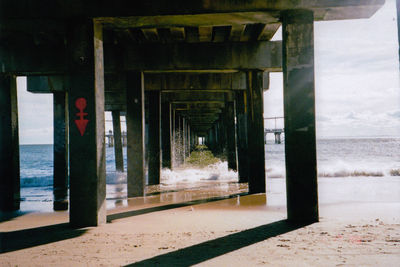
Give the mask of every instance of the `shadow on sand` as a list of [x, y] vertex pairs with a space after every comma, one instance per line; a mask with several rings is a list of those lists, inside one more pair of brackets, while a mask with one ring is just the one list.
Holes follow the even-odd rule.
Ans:
[[17, 210], [19, 211], [14, 211], [4, 212], [0, 211], [0, 223], [5, 222], [26, 214], [31, 213], [29, 212], [24, 212]]
[[85, 233], [87, 230], [79, 229], [72, 229], [68, 223], [59, 224], [35, 228], [9, 232], [4, 232], [0, 233], [0, 254], [4, 253], [51, 243], [77, 237]]
[[[83, 229], [74, 229], [67, 223], [60, 224], [46, 226], [9, 232], [0, 232], [0, 254], [37, 246], [74, 238], [82, 235], [87, 231]], [[235, 194], [227, 196], [196, 200], [187, 202], [170, 204], [161, 206], [125, 212], [113, 214], [107, 216], [107, 221], [112, 222], [113, 220], [135, 216], [149, 213], [199, 204], [227, 199], [243, 195], [247, 195], [247, 193], [240, 194]], [[15, 212], [14, 213], [10, 213], [6, 216], [2, 217], [3, 221], [10, 220], [13, 218], [23, 215], [23, 213]]]
[[239, 196], [244, 196], [249, 194], [247, 193], [237, 193], [239, 194], [234, 194], [226, 196], [216, 197], [204, 199], [195, 200], [186, 202], [169, 204], [155, 207], [148, 208], [137, 210], [129, 211], [113, 214], [107, 216], [107, 222], [109, 223], [115, 220], [129, 217], [141, 215], [154, 212], [167, 210], [172, 209], [189, 206], [218, 201], [233, 198]]
[[200, 263], [205, 261], [225, 254], [265, 240], [303, 227], [312, 224], [310, 223], [295, 223], [284, 220], [275, 222], [232, 234], [219, 238], [181, 249], [128, 265], [125, 266], [189, 266]]

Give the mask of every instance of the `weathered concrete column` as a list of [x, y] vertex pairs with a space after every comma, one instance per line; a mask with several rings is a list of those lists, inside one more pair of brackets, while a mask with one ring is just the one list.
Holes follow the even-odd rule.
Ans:
[[20, 207], [20, 176], [19, 153], [18, 113], [17, 100], [16, 77], [0, 73], [0, 211], [9, 211], [18, 210]]
[[112, 113], [113, 128], [114, 140], [114, 145], [115, 161], [116, 171], [119, 172], [123, 172], [124, 170], [123, 154], [122, 139], [121, 134], [120, 115], [120, 111], [116, 110], [113, 110]]
[[180, 118], [180, 143], [181, 151], [180, 149], [181, 157], [181, 162], [183, 165], [185, 161], [186, 149], [186, 142], [185, 144], [186, 138], [185, 139], [186, 131], [186, 120], [182, 115]]
[[68, 105], [67, 97], [65, 92], [53, 92], [53, 128], [54, 126], [53, 135], [54, 139], [53, 152], [53, 160], [54, 158], [53, 169], [53, 194], [54, 198], [53, 205], [53, 210], [68, 210], [68, 170], [68, 111], [66, 108]]
[[275, 132], [277, 133], [274, 133], [275, 140], [275, 144], [281, 144], [281, 133], [279, 132]]
[[122, 143], [123, 147], [127, 146], [127, 135], [125, 131], [123, 131], [122, 134]]
[[90, 20], [75, 20], [69, 26], [67, 44], [68, 42], [69, 68], [69, 112], [70, 166], [70, 221], [71, 225], [80, 227], [95, 226], [106, 222], [106, 199], [105, 142], [104, 101], [104, 74], [103, 53], [102, 26]]
[[216, 153], [219, 155], [223, 155], [224, 151], [225, 143], [224, 134], [225, 134], [224, 132], [222, 120], [223, 115], [224, 111], [221, 114], [220, 112], [220, 116], [216, 123], [216, 135], [217, 139], [216, 148]]
[[247, 72], [247, 85], [248, 115], [247, 119], [248, 137], [249, 179], [248, 177], [249, 189], [249, 193], [266, 193], [265, 174], [265, 160], [264, 137], [263, 101], [263, 72], [258, 70], [257, 70]]
[[176, 167], [177, 166], [176, 143], [176, 139], [177, 141], [176, 132], [177, 128], [176, 127], [177, 123], [176, 122], [177, 118], [176, 117], [176, 111], [177, 110], [173, 109], [172, 105], [170, 106], [171, 112], [171, 162], [172, 168]]
[[218, 154], [219, 152], [219, 145], [218, 145], [220, 141], [219, 134], [218, 122], [217, 120], [214, 124], [213, 129], [213, 135], [214, 139], [213, 137], [214, 142], [213, 140], [214, 148], [214, 154]]
[[187, 121], [187, 134], [186, 136], [187, 140], [186, 145], [187, 143], [186, 153], [186, 157], [189, 157], [191, 150], [191, 130], [189, 121]]
[[238, 166], [238, 170], [239, 182], [243, 183], [248, 182], [249, 170], [248, 161], [248, 157], [247, 124], [247, 99], [246, 101], [247, 96], [246, 91], [238, 91], [236, 94], [236, 108], [237, 126], [236, 131], [237, 129], [237, 144]]
[[[398, 37], [399, 51], [398, 49], [399, 57], [399, 62], [400, 60], [400, 0], [396, 0], [396, 4], [397, 16], [397, 23], [398, 33]], [[399, 66], [400, 68], [400, 65]]]
[[225, 151], [224, 150], [226, 142], [225, 141], [224, 134], [225, 136], [225, 131], [224, 127], [223, 120], [224, 111], [223, 110], [221, 114], [220, 112], [220, 117], [218, 121], [217, 120], [218, 137], [218, 141], [219, 139], [217, 146], [218, 144], [218, 154], [223, 155]]
[[171, 104], [168, 102], [162, 102], [161, 107], [162, 110], [161, 115], [161, 135], [162, 143], [161, 141], [162, 149], [162, 168], [166, 168], [170, 169], [172, 168], [171, 159], [171, 107], [170, 109]]
[[311, 221], [318, 221], [317, 167], [316, 160], [315, 108], [314, 85], [314, 61], [313, 28], [313, 12], [305, 10], [290, 10], [281, 13], [283, 36], [283, 60], [284, 82], [285, 145], [286, 171], [287, 203], [288, 220]]
[[145, 184], [145, 148], [144, 146], [145, 142], [144, 137], [145, 139], [144, 102], [144, 80], [143, 73], [139, 72], [127, 73], [127, 88], [126, 92], [127, 108], [126, 114], [127, 136], [127, 173], [128, 193], [128, 197], [144, 196]]
[[175, 161], [177, 167], [183, 163], [183, 154], [182, 129], [182, 125], [183, 119], [175, 110], [175, 134], [174, 147]]
[[212, 152], [211, 141], [212, 135], [212, 131], [213, 130], [209, 129], [205, 137], [205, 141], [204, 143]]
[[160, 121], [160, 104], [161, 106], [160, 97], [160, 91], [148, 91], [149, 103], [149, 138], [148, 142], [149, 148], [149, 158], [148, 181], [148, 185], [156, 185], [160, 183], [160, 169], [161, 165], [160, 156]]
[[225, 122], [226, 126], [227, 144], [227, 151], [228, 169], [232, 170], [237, 171], [236, 150], [236, 143], [235, 122], [235, 114], [234, 101], [227, 101], [226, 104]]
[[182, 132], [182, 139], [181, 137], [182, 143], [182, 151], [183, 163], [184, 163], [186, 159], [187, 147], [187, 121], [185, 117], [182, 117], [182, 123], [181, 130], [182, 128], [181, 134]]

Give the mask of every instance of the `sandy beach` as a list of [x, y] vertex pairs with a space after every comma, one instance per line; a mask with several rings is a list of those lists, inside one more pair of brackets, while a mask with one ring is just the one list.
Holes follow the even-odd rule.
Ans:
[[[281, 202], [282, 194], [275, 193], [270, 189], [269, 194], [249, 195], [243, 194], [243, 186], [230, 184], [223, 186], [203, 186], [192, 189], [151, 195], [146, 197], [127, 200], [108, 211], [108, 223], [99, 227], [72, 229], [68, 226], [68, 212], [63, 212], [14, 214], [4, 218], [0, 224], [1, 242], [0, 266], [191, 266], [353, 266], [399, 266], [400, 258], [400, 202], [395, 200], [373, 201], [336, 201], [332, 203], [320, 202], [320, 222], [308, 225], [294, 224], [285, 221], [286, 209]], [[229, 190], [217, 190], [213, 192], [212, 188], [224, 188]]]

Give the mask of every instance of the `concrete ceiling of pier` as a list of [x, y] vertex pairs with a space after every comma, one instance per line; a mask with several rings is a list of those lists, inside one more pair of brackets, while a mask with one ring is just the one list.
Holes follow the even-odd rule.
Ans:
[[[196, 1], [178, 0], [165, 1], [161, 0], [132, 1], [122, 0], [89, 0], [85, 1], [71, 0], [42, 0], [38, 1], [24, 0], [1, 0], [0, 5], [0, 45], [27, 44], [31, 46], [42, 46], [49, 50], [53, 47], [64, 47], [66, 42], [66, 31], [68, 22], [76, 18], [92, 18], [104, 25], [104, 34], [103, 38], [106, 56], [109, 51], [119, 51], [119, 47], [146, 47], [151, 45], [156, 50], [158, 45], [203, 44], [207, 46], [213, 43], [219, 44], [246, 43], [252, 44], [263, 41], [269, 41], [280, 26], [280, 11], [288, 9], [310, 9], [314, 11], [315, 20], [328, 20], [366, 18], [375, 13], [383, 4], [384, 0], [282, 0], [272, 1], [250, 0], [246, 1], [228, 0], [200, 0]], [[174, 95], [176, 99], [170, 97], [169, 101], [175, 105], [187, 105], [187, 110], [183, 109], [178, 110], [181, 115], [187, 117], [198, 131], [205, 131], [218, 119], [221, 109], [214, 109], [208, 105], [198, 109], [191, 105], [207, 104], [212, 105], [221, 100], [209, 99], [199, 97], [192, 93], [185, 96], [174, 91], [186, 88], [174, 88], [165, 81], [163, 90], [170, 90], [170, 96]], [[121, 98], [120, 102], [124, 106], [124, 95], [115, 96], [115, 92], [106, 91], [112, 97]], [[208, 90], [229, 90], [233, 88], [212, 88]], [[109, 106], [110, 110], [119, 106], [114, 103], [115, 107]], [[214, 61], [214, 57], [205, 60]], [[193, 90], [189, 85], [186, 89]], [[201, 69], [202, 72], [210, 70]]]

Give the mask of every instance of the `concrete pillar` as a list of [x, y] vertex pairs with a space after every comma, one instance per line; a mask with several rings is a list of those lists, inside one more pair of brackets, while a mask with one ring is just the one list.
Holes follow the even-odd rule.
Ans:
[[236, 150], [236, 143], [235, 122], [235, 106], [233, 101], [230, 101], [226, 102], [226, 109], [225, 120], [227, 140], [227, 151], [228, 169], [232, 170], [237, 171]]
[[185, 117], [182, 117], [182, 136], [182, 151], [183, 163], [185, 162], [187, 153], [187, 121]]
[[68, 210], [68, 170], [68, 111], [66, 108], [68, 105], [67, 97], [65, 92], [53, 92], [53, 128], [54, 126], [53, 134], [54, 138], [53, 153], [54, 160], [53, 167], [54, 171], [53, 172], [54, 177], [53, 184], [53, 197], [54, 195], [53, 206], [53, 210]]
[[[400, 59], [400, 0], [396, 0], [396, 4], [397, 16], [397, 21], [398, 37], [399, 51], [398, 49], [399, 55], [399, 61]], [[400, 63], [399, 66], [400, 68]]]
[[162, 143], [161, 141], [162, 147], [162, 168], [166, 168], [170, 169], [172, 168], [171, 159], [171, 105], [169, 102], [162, 102], [161, 107], [162, 110], [161, 115], [161, 133]]
[[113, 110], [112, 113], [113, 128], [114, 138], [114, 147], [115, 161], [116, 171], [121, 172], [125, 171], [124, 170], [123, 154], [122, 139], [121, 134], [120, 115], [120, 111], [116, 110]]
[[180, 163], [183, 164], [184, 164], [185, 160], [185, 118], [182, 116], [180, 116], [179, 119], [179, 130], [180, 136], [179, 140], [180, 148], [179, 153], [180, 151]]
[[186, 153], [186, 157], [189, 157], [191, 149], [191, 133], [190, 124], [188, 120], [187, 125], [187, 134], [186, 136], [187, 140], [186, 145], [187, 143]]
[[317, 167], [316, 160], [315, 113], [314, 80], [313, 12], [305, 10], [289, 10], [282, 13], [283, 57], [284, 87], [285, 143], [286, 167], [287, 207], [288, 219], [299, 221], [318, 221]]
[[144, 196], [145, 184], [145, 148], [144, 146], [145, 142], [144, 137], [145, 139], [144, 104], [144, 80], [143, 73], [139, 72], [127, 73], [127, 88], [126, 92], [127, 108], [126, 115], [127, 137], [127, 169], [128, 197]]
[[108, 147], [114, 147], [114, 139], [112, 130], [109, 130], [109, 132], [107, 136], [106, 134], [107, 140]]
[[177, 138], [176, 133], [177, 127], [176, 129], [177, 124], [176, 111], [172, 106], [172, 103], [170, 107], [171, 109], [171, 164], [173, 168], [177, 166], [177, 161], [176, 146], [176, 142]]
[[182, 119], [180, 115], [175, 111], [175, 134], [174, 147], [175, 161], [177, 167], [183, 163], [182, 156], [182, 134], [181, 127]]
[[160, 169], [161, 165], [160, 156], [160, 114], [160, 104], [161, 106], [160, 97], [160, 91], [148, 91], [149, 103], [149, 137], [148, 142], [149, 150], [149, 158], [148, 181], [148, 185], [156, 185], [160, 183]]
[[247, 91], [248, 109], [247, 124], [248, 140], [249, 176], [248, 180], [249, 186], [249, 193], [265, 193], [266, 189], [265, 178], [265, 160], [264, 137], [263, 101], [263, 72], [258, 70], [257, 70], [247, 72]]
[[218, 134], [217, 126], [217, 122], [214, 122], [214, 123], [211, 129], [212, 135], [212, 151], [214, 154], [215, 156], [217, 153], [217, 149], [218, 137], [217, 132]]
[[0, 211], [9, 211], [18, 210], [20, 207], [20, 177], [19, 154], [18, 112], [17, 100], [16, 77], [0, 73]]
[[237, 146], [238, 170], [239, 182], [243, 183], [248, 181], [249, 172], [248, 165], [248, 143], [247, 136], [248, 138], [247, 131], [247, 96], [246, 91], [240, 91], [236, 93], [236, 107], [237, 129], [236, 127], [237, 133]]
[[275, 139], [275, 144], [281, 144], [281, 133], [280, 132], [276, 132], [274, 133]]
[[90, 20], [76, 20], [69, 25], [67, 41], [69, 66], [69, 128], [70, 150], [70, 221], [71, 225], [80, 227], [95, 226], [106, 222], [106, 189], [105, 134], [104, 109], [104, 74], [103, 53], [102, 26]]
[[223, 119], [224, 111], [220, 114], [220, 118], [217, 120], [216, 127], [217, 144], [216, 142], [217, 149], [216, 150], [218, 155], [223, 155], [225, 146], [224, 129], [223, 127], [224, 125], [222, 121]]
[[126, 147], [127, 145], [127, 135], [125, 131], [123, 131], [122, 134], [122, 143], [123, 147]]

